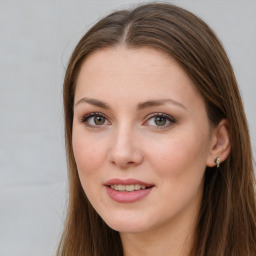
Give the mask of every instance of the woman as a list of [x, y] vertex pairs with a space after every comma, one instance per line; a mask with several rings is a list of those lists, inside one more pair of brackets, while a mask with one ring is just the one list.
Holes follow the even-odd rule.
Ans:
[[66, 144], [69, 172], [69, 203], [66, 224], [58, 251], [58, 255], [95, 255], [158, 255], [235, 256], [256, 256], [256, 212], [254, 187], [255, 183], [250, 142], [246, 120], [234, 73], [224, 50], [211, 29], [201, 20], [186, 10], [167, 4], [145, 4], [131, 11], [118, 11], [104, 18], [91, 28], [79, 42], [70, 59], [64, 82], [64, 96]]

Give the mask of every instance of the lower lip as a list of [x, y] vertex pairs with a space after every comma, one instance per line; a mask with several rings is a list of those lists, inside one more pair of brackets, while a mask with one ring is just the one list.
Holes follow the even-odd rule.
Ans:
[[104, 186], [106, 187], [106, 190], [111, 199], [112, 199], [117, 202], [124, 203], [128, 203], [135, 202], [145, 197], [150, 193], [153, 188], [154, 187], [147, 188], [149, 189], [144, 189], [131, 192], [119, 191], [113, 189], [108, 186]]

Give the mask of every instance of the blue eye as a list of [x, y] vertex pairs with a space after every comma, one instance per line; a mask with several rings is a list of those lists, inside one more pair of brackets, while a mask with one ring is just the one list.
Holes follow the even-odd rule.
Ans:
[[147, 120], [147, 124], [151, 126], [155, 126], [160, 128], [164, 128], [169, 126], [176, 122], [175, 119], [168, 115], [163, 113], [157, 113], [150, 115], [151, 117]]
[[110, 124], [109, 123], [109, 122], [105, 116], [103, 114], [99, 113], [91, 113], [85, 116], [81, 119], [81, 122], [85, 123], [87, 126], [94, 127], [106, 125]]

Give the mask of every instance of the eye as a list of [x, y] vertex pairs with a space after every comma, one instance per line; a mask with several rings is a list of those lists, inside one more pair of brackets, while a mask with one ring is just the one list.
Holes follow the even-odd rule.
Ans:
[[158, 128], [164, 128], [168, 127], [174, 123], [176, 122], [175, 119], [168, 115], [163, 113], [153, 113], [155, 114], [151, 114], [147, 120], [146, 124], [152, 126], [154, 126]]
[[82, 118], [81, 121], [83, 123], [87, 126], [91, 127], [95, 127], [95, 129], [98, 125], [98, 127], [106, 125], [109, 125], [110, 123], [104, 115], [100, 113], [91, 113], [87, 115]]

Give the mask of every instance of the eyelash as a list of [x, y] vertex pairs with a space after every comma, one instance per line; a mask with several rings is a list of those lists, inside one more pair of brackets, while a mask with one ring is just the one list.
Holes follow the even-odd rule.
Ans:
[[167, 114], [163, 113], [153, 113], [148, 116], [147, 117], [146, 123], [147, 121], [148, 123], [150, 119], [159, 117], [166, 118], [164, 119], [170, 123], [166, 125], [167, 124], [161, 125], [163, 126], [154, 125], [154, 127], [156, 127], [158, 129], [165, 129], [171, 126], [175, 123], [176, 123], [176, 120], [171, 116]]
[[92, 125], [88, 123], [88, 120], [92, 117], [101, 117], [107, 120], [107, 117], [101, 113], [93, 112], [91, 113], [90, 113], [81, 118], [81, 122], [83, 123], [87, 126], [93, 128], [101, 128], [99, 127], [103, 125]]
[[[176, 120], [174, 118], [167, 114], [161, 113], [153, 113], [148, 116], [145, 122], [143, 122], [143, 124], [150, 121], [153, 118], [162, 117], [170, 123], [166, 125], [165, 124], [161, 126], [155, 125], [151, 125], [157, 128], [155, 129], [165, 129], [169, 127], [175, 123], [176, 123]], [[81, 122], [85, 124], [87, 127], [96, 128], [102, 128], [100, 127], [106, 124], [98, 125], [92, 125], [88, 122], [90, 118], [94, 117], [101, 117], [108, 121], [106, 116], [101, 113], [95, 112], [93, 112], [86, 115], [81, 118]]]

